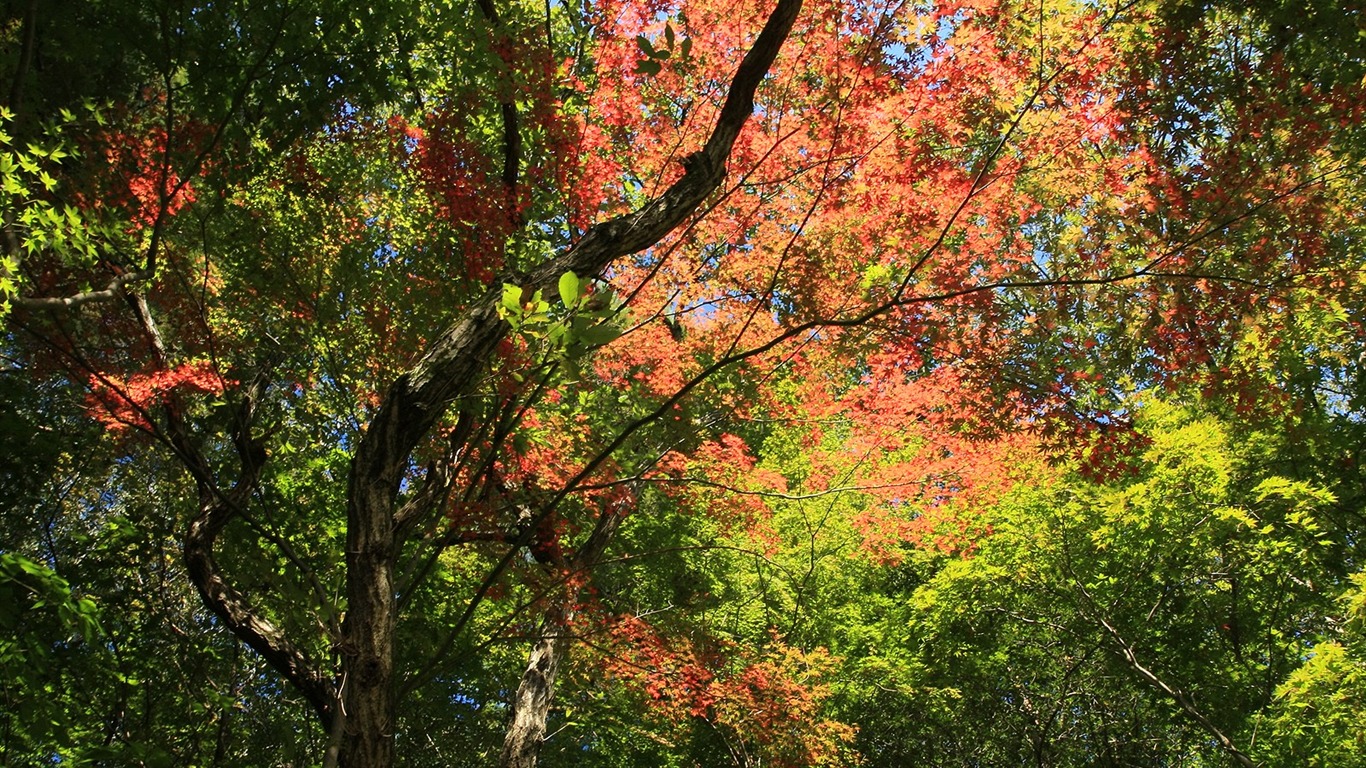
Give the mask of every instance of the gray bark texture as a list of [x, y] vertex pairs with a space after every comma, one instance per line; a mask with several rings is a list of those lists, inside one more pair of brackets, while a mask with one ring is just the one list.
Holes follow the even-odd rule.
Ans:
[[500, 764], [501, 768], [532, 768], [536, 766], [541, 746], [545, 742], [548, 718], [553, 699], [555, 679], [562, 663], [566, 660], [570, 644], [568, 623], [573, 619], [572, 612], [562, 606], [548, 610], [543, 621], [540, 638], [533, 644], [527, 667], [520, 682], [513, 704], [512, 718], [507, 728]]

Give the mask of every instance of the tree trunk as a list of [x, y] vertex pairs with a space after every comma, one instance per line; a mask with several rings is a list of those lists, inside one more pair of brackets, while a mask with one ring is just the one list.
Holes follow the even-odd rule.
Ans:
[[345, 719], [339, 763], [345, 768], [386, 768], [393, 764], [394, 750], [395, 701], [393, 672], [397, 609], [394, 581], [395, 550], [392, 494], [381, 483], [356, 484], [355, 469], [348, 518], [347, 553], [347, 614], [343, 625], [341, 699]]
[[[513, 703], [512, 719], [507, 731], [499, 768], [535, 768], [540, 748], [545, 739], [548, 715], [553, 698], [555, 678], [561, 665], [567, 660], [570, 643], [569, 626], [576, 614], [572, 606], [579, 601], [578, 589], [570, 589], [560, 602], [546, 611], [540, 636], [532, 648], [528, 663]], [[624, 508], [605, 510], [599, 517], [595, 527], [568, 564], [571, 574], [588, 572], [599, 563], [626, 513]]]
[[507, 730], [500, 764], [501, 768], [535, 768], [541, 746], [545, 739], [548, 716], [553, 697], [555, 679], [560, 666], [567, 656], [569, 643], [567, 623], [574, 617], [572, 611], [562, 606], [557, 606], [546, 611], [540, 637], [531, 649], [529, 661], [513, 702], [512, 720]]
[[[451, 404], [473, 388], [509, 327], [497, 314], [503, 286], [495, 284], [456, 321], [439, 334], [419, 360], [389, 388], [385, 400], [366, 429], [352, 463], [348, 484], [347, 535], [347, 615], [342, 632], [341, 713], [345, 719], [339, 763], [343, 768], [388, 768], [393, 764], [396, 697], [392, 672], [398, 607], [394, 590], [394, 561], [399, 547], [397, 501], [413, 450], [439, 422]], [[732, 146], [753, 110], [755, 90], [768, 71], [802, 7], [802, 0], [779, 0], [763, 28], [738, 67], [716, 123], [703, 149], [683, 159], [684, 175], [639, 210], [594, 225], [569, 250], [540, 264], [524, 277], [523, 287], [550, 289], [566, 271], [596, 277], [616, 259], [649, 248], [686, 219], [721, 184]], [[556, 670], [568, 639], [561, 634], [539, 640], [550, 645], [531, 656], [528, 695], [542, 707], [539, 745]], [[537, 706], [523, 708], [531, 718]]]

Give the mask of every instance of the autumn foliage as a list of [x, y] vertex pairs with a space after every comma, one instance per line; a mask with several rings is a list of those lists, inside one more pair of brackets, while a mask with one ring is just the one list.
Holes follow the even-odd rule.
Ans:
[[[1310, 646], [1246, 640], [1231, 616], [1289, 572], [1250, 532], [1292, 540], [1313, 528], [1342, 561], [1323, 583], [1349, 584], [1354, 522], [1328, 523], [1331, 497], [1351, 507], [1356, 455], [1327, 436], [1360, 424], [1363, 89], [1358, 13], [1315, 2], [1301, 19], [1280, 2], [971, 2], [618, 0], [571, 5], [484, 0], [352, 7], [315, 0], [246, 12], [212, 5], [124, 10], [123, 22], [161, 42], [95, 73], [37, 10], [10, 25], [51, 39], [48, 49], [3, 30], [15, 117], [3, 140], [5, 359], [33, 397], [97, 425], [112, 466], [152, 466], [166, 494], [155, 531], [176, 530], [181, 588], [198, 594], [194, 620], [263, 666], [235, 666], [217, 744], [232, 743], [233, 696], [299, 697], [317, 724], [308, 762], [387, 766], [423, 727], [509, 766], [609, 756], [758, 765], [1015, 763], [883, 718], [879, 701], [924, 708], [929, 722], [984, 689], [983, 733], [1004, 701], [1034, 719], [1018, 730], [1037, 764], [1100, 764], [1100, 752], [1048, 763], [1050, 738], [1101, 745], [1083, 710], [1151, 717], [1152, 700], [1181, 714], [1180, 744], [1205, 744], [1247, 767], [1243, 724], [1208, 714], [1177, 678], [1238, 691], [1240, 712], [1259, 713], [1279, 695], [1142, 654], [1180, 645], [1232, 660], [1228, 679], [1288, 681]], [[1187, 515], [1217, 556], [1163, 549], [1142, 536]], [[1309, 587], [1282, 615], [1329, 634], [1331, 602]], [[1119, 575], [1154, 593], [1151, 628], [1132, 621]], [[1047, 642], [1067, 647], [1024, 682], [1017, 661]], [[1257, 465], [1317, 466], [1333, 453], [1333, 472], [1261, 478]], [[1074, 673], [1092, 698], [1039, 713]], [[1217, 478], [1186, 495], [1172, 466]], [[942, 649], [973, 685], [940, 677]], [[1171, 442], [1205, 446], [1208, 468]], [[1128, 675], [1153, 699], [1111, 688]]]

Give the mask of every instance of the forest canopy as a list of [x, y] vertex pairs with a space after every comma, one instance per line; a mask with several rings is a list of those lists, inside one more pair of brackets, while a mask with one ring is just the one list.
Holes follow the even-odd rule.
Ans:
[[1366, 579], [1360, 559], [1366, 512], [1366, 263], [1366, 9], [1325, 0], [966, 0], [606, 0], [602, 2], [253, 0], [0, 0], [0, 728], [0, 766], [314, 766], [1195, 766], [1366, 767]]

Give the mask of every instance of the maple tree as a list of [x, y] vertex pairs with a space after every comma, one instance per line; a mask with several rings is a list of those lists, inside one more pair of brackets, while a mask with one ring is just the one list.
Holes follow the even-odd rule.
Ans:
[[[959, 716], [942, 673], [976, 686], [1015, 685], [968, 722], [988, 735], [1000, 716], [1044, 764], [1086, 764], [1126, 710], [1143, 713], [1137, 729], [1172, 726], [1172, 750], [1216, 745], [1243, 764], [1259, 759], [1237, 720], [1325, 685], [1323, 672], [1293, 664], [1322, 642], [1321, 667], [1355, 669], [1355, 640], [1329, 637], [1327, 589], [1279, 590], [1296, 567], [1324, 574], [1353, 563], [1351, 514], [1331, 528], [1336, 554], [1321, 563], [1303, 533], [1329, 501], [1322, 479], [1268, 475], [1254, 494], [1226, 487], [1228, 470], [1182, 451], [1225, 455], [1227, 442], [1146, 404], [1159, 389], [1229, 420], [1317, 410], [1350, 423], [1359, 411], [1362, 56], [1357, 17], [1321, 3], [1305, 18], [1279, 4], [692, 2], [336, 4], [268, 2], [250, 12], [185, 4], [15, 5], [4, 33], [9, 98], [3, 126], [5, 352], [19, 401], [54, 415], [4, 432], [71, 435], [71, 442], [12, 439], [45, 448], [13, 483], [31, 497], [69, 481], [72, 498], [43, 505], [67, 546], [103, 545], [69, 564], [53, 538], [6, 531], [32, 557], [6, 556], [3, 583], [33, 597], [32, 633], [96, 632], [81, 596], [140, 590], [138, 557], [156, 561], [161, 600], [109, 599], [102, 616], [115, 648], [204, 645], [201, 663], [176, 668], [209, 688], [143, 704], [144, 723], [61, 740], [36, 727], [15, 740], [36, 755], [230, 762], [242, 700], [263, 734], [308, 730], [297, 761], [354, 766], [450, 762], [475, 753], [510, 767], [559, 762], [840, 764], [998, 749], [1000, 740], [925, 734], [878, 713], [888, 676], [896, 703]], [[1198, 572], [1205, 606], [1231, 581], [1205, 551], [1235, 560], [1241, 586], [1305, 618], [1295, 642], [1248, 641], [1233, 663], [1199, 668], [1217, 642], [1180, 610], [1140, 627], [1138, 605], [1104, 591], [1189, 527], [1201, 535], [1164, 564], [1167, 584]], [[92, 700], [118, 699], [171, 673], [89, 652]], [[1043, 675], [1086, 678], [1094, 722], [1061, 724], [1062, 705], [1018, 678], [1033, 663]], [[995, 590], [1040, 614], [1000, 635], [1003, 655], [977, 660], [979, 615], [996, 611]], [[1209, 714], [1181, 685], [1233, 691], [1254, 672], [1269, 680], [1227, 713]], [[1169, 509], [1158, 503], [1172, 475], [1201, 474], [1203, 501]], [[1294, 532], [1250, 539], [1245, 509], [1284, 514]], [[216, 733], [187, 725], [157, 743], [156, 718], [183, 725], [192, 709], [215, 712]], [[1000, 559], [1053, 591], [1035, 594], [995, 578]], [[911, 610], [929, 652], [880, 624]], [[1104, 516], [1113, 497], [1140, 509], [1136, 534]], [[1195, 654], [1155, 666], [1138, 651], [1170, 647]], [[1019, 552], [1005, 528], [1058, 542]], [[12, 670], [45, 653], [40, 643], [12, 650]], [[112, 614], [171, 628], [142, 632]], [[1302, 755], [1304, 732], [1275, 746]], [[1324, 712], [1325, 733], [1354, 710]], [[1123, 755], [1156, 754], [1118, 737]], [[1355, 449], [1346, 438], [1312, 462]], [[1148, 687], [1112, 683], [1116, 668]]]

